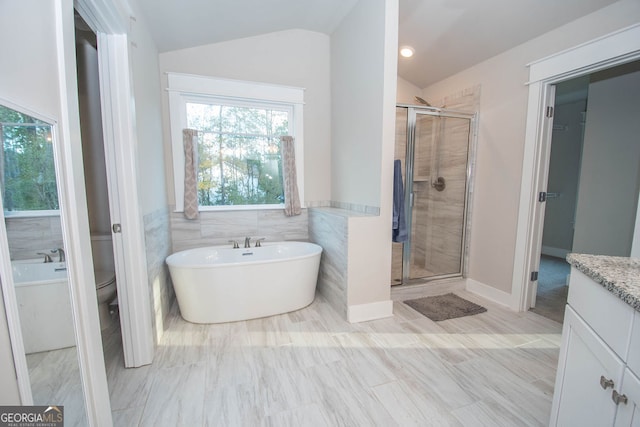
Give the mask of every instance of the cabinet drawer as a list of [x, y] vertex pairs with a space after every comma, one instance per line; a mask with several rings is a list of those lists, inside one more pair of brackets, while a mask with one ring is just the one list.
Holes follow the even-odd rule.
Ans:
[[568, 297], [568, 303], [612, 349], [619, 357], [626, 358], [628, 349], [630, 333], [634, 315], [634, 310], [616, 296], [572, 266]]
[[628, 357], [627, 358], [627, 363], [630, 370], [635, 373], [635, 375], [640, 377], [640, 312], [636, 311], [634, 315], [634, 319], [631, 333], [631, 337]]

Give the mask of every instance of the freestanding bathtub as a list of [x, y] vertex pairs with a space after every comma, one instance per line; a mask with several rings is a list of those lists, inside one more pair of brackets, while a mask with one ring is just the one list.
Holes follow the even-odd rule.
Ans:
[[182, 317], [186, 320], [195, 323], [222, 323], [264, 317], [298, 310], [312, 303], [314, 299], [320, 259], [322, 248], [316, 244], [303, 242], [274, 242], [264, 243], [262, 247], [240, 248], [234, 249], [227, 246], [217, 246], [192, 249], [175, 253], [166, 258]]
[[44, 263], [33, 260], [28, 261], [12, 261], [12, 268], [24, 345], [27, 354], [58, 349], [75, 346], [75, 339], [66, 264], [57, 262], [53, 263]]

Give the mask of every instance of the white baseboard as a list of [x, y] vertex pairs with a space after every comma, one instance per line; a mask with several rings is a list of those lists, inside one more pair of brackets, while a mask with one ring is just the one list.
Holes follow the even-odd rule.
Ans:
[[467, 278], [466, 281], [466, 290], [489, 300], [504, 306], [513, 310], [512, 295], [501, 290], [495, 288], [473, 279]]
[[551, 256], [564, 259], [570, 251], [566, 249], [547, 246], [543, 245], [541, 249], [541, 253], [545, 255]]
[[393, 316], [393, 301], [387, 300], [388, 301], [383, 301], [365, 304], [353, 305], [348, 306], [348, 321], [351, 323], [355, 323], [362, 322], [384, 318]]

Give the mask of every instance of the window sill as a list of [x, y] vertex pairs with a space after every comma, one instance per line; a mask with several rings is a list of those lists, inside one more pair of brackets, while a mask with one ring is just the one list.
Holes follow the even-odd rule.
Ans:
[[[198, 213], [213, 212], [245, 211], [266, 210], [284, 210], [284, 204], [273, 204], [269, 205], [235, 205], [213, 206], [204, 206], [198, 208]], [[173, 213], [182, 213], [185, 211], [176, 209]]]
[[31, 211], [4, 211], [4, 218], [27, 218], [48, 217], [53, 217], [60, 216], [60, 210], [35, 210]]

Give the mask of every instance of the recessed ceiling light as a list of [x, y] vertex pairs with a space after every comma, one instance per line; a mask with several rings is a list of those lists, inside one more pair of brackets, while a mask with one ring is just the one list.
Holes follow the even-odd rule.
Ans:
[[402, 57], [408, 58], [413, 56], [415, 52], [413, 48], [409, 46], [404, 46], [402, 47], [401, 47], [399, 52]]

